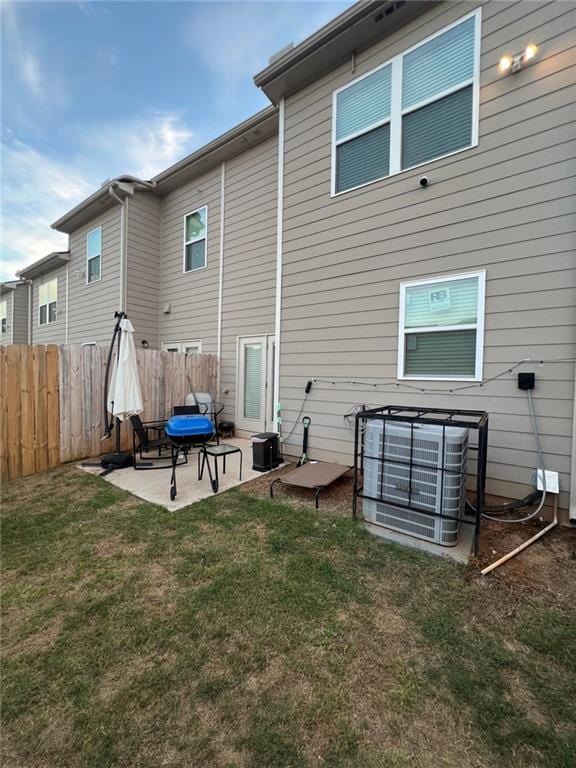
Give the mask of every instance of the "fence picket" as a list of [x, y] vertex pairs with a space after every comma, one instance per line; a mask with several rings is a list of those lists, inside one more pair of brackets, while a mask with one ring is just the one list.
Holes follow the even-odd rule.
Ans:
[[[106, 418], [103, 402], [105, 370], [107, 351], [104, 347], [72, 345], [58, 347], [54, 345], [42, 346], [9, 345], [0, 349], [0, 480], [7, 480], [113, 450], [115, 443], [114, 438], [102, 441]], [[204, 354], [193, 356], [156, 350], [138, 349], [137, 356], [143, 399], [143, 420], [160, 420], [168, 418], [174, 405], [183, 404], [187, 393], [191, 391], [207, 391], [215, 397], [217, 362], [215, 355]], [[132, 430], [128, 421], [121, 426], [121, 447], [125, 450], [132, 448]]]

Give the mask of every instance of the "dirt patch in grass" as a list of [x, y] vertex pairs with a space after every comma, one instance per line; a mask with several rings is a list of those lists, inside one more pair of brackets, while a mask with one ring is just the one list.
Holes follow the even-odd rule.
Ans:
[[[563, 527], [559, 527], [549, 532], [541, 539], [493, 572], [492, 578], [511, 584], [518, 588], [538, 593], [551, 599], [576, 603], [576, 530]], [[513, 525], [487, 521], [482, 523], [481, 554], [478, 563], [479, 568], [485, 567], [533, 536], [533, 535], [545, 525], [537, 522]]]
[[[490, 578], [561, 601], [576, 601], [576, 530], [563, 527], [558, 527], [532, 546], [496, 570]], [[481, 529], [481, 557], [477, 560], [471, 559], [470, 566], [471, 572], [478, 572], [532, 536], [545, 525], [536, 521], [518, 525], [511, 525], [484, 520]], [[323, 514], [338, 517], [351, 517], [352, 511], [353, 481], [350, 473], [325, 490], [320, 496], [320, 507]], [[295, 469], [291, 464], [272, 473], [257, 478], [242, 486], [242, 491], [263, 499], [268, 499], [271, 481]], [[299, 508], [313, 506], [313, 495], [308, 490], [291, 487], [277, 489], [277, 499], [283, 503]]]
[[140, 554], [145, 550], [146, 544], [142, 542], [128, 542], [117, 536], [114, 536], [98, 541], [94, 546], [95, 555], [100, 558], [121, 557], [132, 556]]

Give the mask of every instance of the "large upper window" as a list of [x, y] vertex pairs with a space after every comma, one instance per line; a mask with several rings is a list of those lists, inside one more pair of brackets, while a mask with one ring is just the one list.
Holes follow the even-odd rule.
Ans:
[[480, 8], [472, 13], [334, 93], [333, 120], [333, 167], [332, 194], [341, 193], [477, 144], [477, 120]]
[[188, 272], [198, 270], [206, 267], [207, 233], [207, 205], [190, 213], [185, 216], [184, 235], [184, 262], [183, 271]]
[[44, 283], [39, 286], [39, 324], [42, 325], [55, 322], [56, 320], [58, 282], [57, 277]]
[[1, 334], [5, 334], [7, 331], [7, 304], [6, 300], [0, 301], [0, 328]]
[[398, 377], [403, 378], [481, 380], [483, 343], [484, 317], [485, 272], [477, 272], [400, 284], [400, 297]]
[[87, 283], [98, 282], [101, 278], [102, 242], [102, 228], [98, 227], [87, 234], [87, 262], [86, 279]]

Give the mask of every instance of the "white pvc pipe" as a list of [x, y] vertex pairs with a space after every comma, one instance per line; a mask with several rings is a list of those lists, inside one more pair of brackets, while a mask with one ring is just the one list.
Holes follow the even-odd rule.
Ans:
[[499, 559], [482, 570], [480, 574], [486, 575], [521, 552], [543, 536], [548, 532], [558, 525], [558, 495], [555, 495], [554, 500], [554, 519], [550, 524], [538, 532], [532, 537]]

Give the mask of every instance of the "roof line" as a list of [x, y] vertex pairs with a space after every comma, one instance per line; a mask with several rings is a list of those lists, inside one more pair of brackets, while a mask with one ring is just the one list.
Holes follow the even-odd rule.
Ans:
[[255, 85], [261, 88], [326, 44], [337, 37], [355, 23], [373, 12], [384, 4], [381, 0], [360, 0], [331, 20], [299, 44], [289, 50], [254, 76]]

